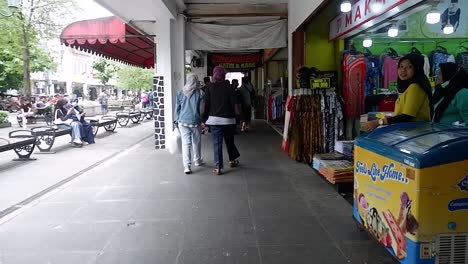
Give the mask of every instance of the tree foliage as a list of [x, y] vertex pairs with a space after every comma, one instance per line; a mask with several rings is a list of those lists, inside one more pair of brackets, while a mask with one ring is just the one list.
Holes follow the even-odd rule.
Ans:
[[153, 83], [153, 75], [154, 73], [152, 69], [146, 69], [130, 66], [124, 66], [118, 73], [118, 85], [123, 88], [130, 90], [137, 91], [144, 90], [148, 90], [152, 89]]
[[[20, 6], [13, 16], [1, 19], [0, 24], [0, 87], [11, 88], [16, 88], [22, 85], [24, 93], [31, 94], [31, 80], [30, 76], [31, 72], [49, 70], [54, 70], [56, 66], [53, 59], [44, 46], [47, 40], [57, 37], [64, 25], [70, 23], [71, 15], [77, 10], [76, 5], [74, 0], [22, 0]], [[1, 10], [8, 10], [2, 0], [0, 6]], [[23, 76], [20, 80], [19, 75]]]
[[119, 67], [117, 65], [110, 61], [102, 58], [94, 62], [92, 66], [93, 69], [96, 70], [96, 78], [100, 80], [103, 85], [106, 85], [109, 81], [109, 80], [113, 78], [115, 74], [119, 71]]

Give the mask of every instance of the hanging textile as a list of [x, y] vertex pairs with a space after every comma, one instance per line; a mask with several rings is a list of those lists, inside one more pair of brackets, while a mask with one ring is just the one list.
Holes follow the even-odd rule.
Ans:
[[442, 47], [438, 47], [438, 49], [433, 51], [432, 52], [430, 56], [431, 66], [433, 76], [438, 76], [439, 71], [440, 69], [439, 65], [442, 63], [451, 62], [455, 62], [455, 60], [454, 56], [449, 54], [446, 49]]
[[461, 52], [456, 55], [456, 63], [461, 67], [465, 69], [465, 71], [468, 71], [468, 51], [464, 51], [466, 52]]
[[343, 116], [341, 99], [331, 90], [319, 90], [317, 91], [312, 91], [313, 95], [305, 95], [297, 96], [293, 99], [288, 100], [288, 109], [290, 105], [292, 109], [289, 125], [287, 143], [283, 142], [283, 152], [287, 144], [287, 151], [290, 157], [297, 161], [311, 164], [313, 160], [313, 156], [318, 153], [333, 152], [335, 142], [343, 137], [344, 132], [343, 127]]
[[342, 63], [343, 83], [343, 88], [342, 92], [345, 105], [345, 118], [358, 118], [364, 111], [364, 82], [365, 84], [367, 66], [365, 57], [361, 54], [355, 55], [348, 52], [344, 54]]
[[398, 79], [398, 64], [399, 60], [401, 57], [394, 54], [383, 54], [382, 57], [382, 65], [383, 87], [385, 88], [389, 88], [391, 82], [396, 82]]
[[367, 66], [366, 73], [365, 90], [364, 95], [367, 96], [373, 94], [373, 90], [377, 88], [379, 88], [380, 82], [380, 62], [379, 58], [369, 55], [367, 56], [366, 57], [366, 64]]

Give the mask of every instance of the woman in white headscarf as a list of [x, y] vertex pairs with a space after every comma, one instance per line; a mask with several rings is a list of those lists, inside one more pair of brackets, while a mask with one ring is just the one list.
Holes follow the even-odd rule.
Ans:
[[195, 166], [200, 166], [204, 164], [201, 154], [201, 127], [202, 117], [201, 119], [202, 100], [204, 95], [199, 82], [197, 74], [189, 74], [185, 85], [182, 90], [178, 92], [176, 99], [175, 120], [176, 124], [177, 124], [181, 134], [182, 144], [182, 152], [184, 169], [184, 173], [188, 174], [192, 173], [192, 149], [193, 151], [193, 158]]

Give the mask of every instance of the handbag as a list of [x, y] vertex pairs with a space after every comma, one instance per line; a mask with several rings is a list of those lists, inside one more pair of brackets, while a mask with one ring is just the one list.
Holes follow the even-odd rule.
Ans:
[[70, 126], [73, 121], [72, 119], [62, 120], [59, 118], [57, 119], [55, 119], [54, 122], [55, 125], [59, 125], [61, 124]]

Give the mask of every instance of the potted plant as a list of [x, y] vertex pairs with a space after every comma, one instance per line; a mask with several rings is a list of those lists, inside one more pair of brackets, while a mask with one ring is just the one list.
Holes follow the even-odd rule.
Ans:
[[6, 111], [0, 111], [0, 128], [11, 127], [11, 123], [8, 121], [8, 117], [9, 113]]

